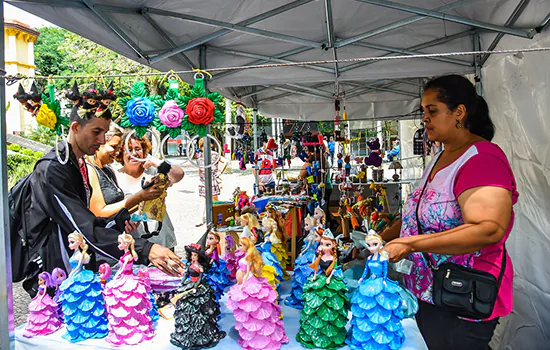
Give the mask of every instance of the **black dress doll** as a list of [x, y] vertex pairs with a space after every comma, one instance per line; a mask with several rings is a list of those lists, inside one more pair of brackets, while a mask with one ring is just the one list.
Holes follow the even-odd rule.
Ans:
[[194, 244], [185, 247], [188, 257], [187, 275], [185, 276], [181, 285], [172, 301], [176, 306], [174, 317], [175, 321], [175, 329], [171, 336], [171, 343], [183, 349], [208, 348], [216, 346], [217, 343], [226, 336], [226, 333], [220, 330], [217, 323], [217, 319], [220, 312], [213, 289], [203, 280], [203, 274], [208, 270], [209, 266], [208, 258], [200, 250], [200, 245]]

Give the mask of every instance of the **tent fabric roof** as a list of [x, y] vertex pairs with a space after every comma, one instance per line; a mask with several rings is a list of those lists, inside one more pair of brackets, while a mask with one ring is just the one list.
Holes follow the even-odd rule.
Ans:
[[[469, 51], [474, 49], [474, 34], [479, 33], [479, 50], [488, 49], [499, 32], [528, 39], [536, 33], [533, 29], [540, 24], [549, 11], [550, 1], [490, 0], [457, 0], [453, 2], [434, 0], [392, 2], [383, 0], [181, 0], [154, 1], [150, 0], [7, 0], [12, 4], [135, 60], [163, 71], [182, 70], [199, 67], [199, 45], [205, 46], [206, 68], [244, 66], [252, 64], [323, 60], [403, 54]], [[333, 101], [337, 92], [356, 108], [357, 117], [380, 116], [376, 111], [393, 114], [410, 112], [411, 101], [417, 104], [423, 78], [449, 73], [468, 74], [475, 73], [474, 57], [465, 56], [456, 58], [396, 60], [390, 61], [334, 64], [300, 67], [285, 67], [254, 69], [217, 73], [209, 83], [209, 88], [248, 105], [255, 105], [267, 116], [307, 119], [332, 119], [334, 114]], [[191, 83], [193, 76], [187, 75], [183, 79]]]

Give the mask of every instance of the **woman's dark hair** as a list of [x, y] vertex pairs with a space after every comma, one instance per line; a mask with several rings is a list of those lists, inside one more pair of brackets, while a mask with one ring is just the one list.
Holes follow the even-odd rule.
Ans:
[[489, 111], [488, 106], [484, 98], [478, 95], [474, 86], [469, 80], [462, 76], [458, 75], [446, 75], [434, 79], [425, 84], [424, 90], [434, 90], [438, 91], [438, 100], [448, 106], [449, 110], [453, 111], [461, 104], [465, 106], [467, 114], [463, 121], [464, 127], [468, 129], [471, 133], [475, 134], [489, 141], [491, 141], [495, 133], [495, 127], [489, 115]]

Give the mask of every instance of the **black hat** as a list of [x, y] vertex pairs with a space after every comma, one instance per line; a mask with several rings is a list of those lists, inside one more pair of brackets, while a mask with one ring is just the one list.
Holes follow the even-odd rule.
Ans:
[[204, 252], [201, 249], [203, 248], [198, 244], [191, 244], [184, 247], [187, 253], [187, 258], [190, 262], [191, 257], [191, 253], [195, 253], [198, 255], [199, 263], [203, 266], [205, 273], [210, 267], [210, 265], [209, 260]]
[[80, 95], [76, 81], [75, 81], [72, 86], [71, 90], [66, 93], [66, 98], [72, 101], [80, 101], [82, 96]]
[[40, 102], [42, 98], [42, 94], [38, 92], [37, 86], [36, 85], [34, 81], [33, 82], [31, 86], [31, 90], [29, 96], [30, 99], [34, 102]]
[[100, 98], [103, 99], [109, 99], [114, 101], [117, 97], [114, 92], [113, 82], [111, 81], [108, 86], [106, 91], [101, 91]]
[[13, 94], [14, 99], [27, 101], [29, 98], [29, 94], [26, 93], [21, 83], [19, 83], [18, 90], [14, 95]]
[[95, 87], [95, 84], [93, 84], [91, 88], [90, 88], [81, 94], [86, 99], [93, 99], [97, 100], [99, 96], [99, 94]]

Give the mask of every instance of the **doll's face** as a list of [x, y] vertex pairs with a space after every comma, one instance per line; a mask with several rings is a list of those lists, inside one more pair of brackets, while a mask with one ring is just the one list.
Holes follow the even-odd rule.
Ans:
[[209, 233], [207, 237], [207, 243], [210, 247], [211, 246], [218, 244], [219, 242], [213, 234]]
[[198, 254], [196, 252], [192, 252], [191, 255], [191, 261], [193, 262], [197, 262], [198, 260]]
[[121, 238], [119, 238], [118, 241], [118, 249], [121, 250], [125, 250], [129, 248], [130, 243], [125, 241]]
[[312, 220], [305, 220], [304, 224], [304, 228], [306, 232], [310, 232], [313, 227], [311, 221]]
[[239, 219], [241, 227], [242, 226], [247, 226], [248, 224], [248, 220], [243, 216], [242, 215]]
[[320, 209], [318, 208], [317, 207], [314, 211], [314, 218], [319, 221], [320, 219], [324, 217], [324, 216]]
[[45, 284], [45, 282], [43, 278], [39, 277], [38, 282], [38, 283], [40, 286], [44, 286]]
[[243, 252], [247, 251], [246, 250], [246, 248], [244, 244], [240, 242], [239, 243], [239, 250]]
[[296, 158], [296, 157], [298, 153], [297, 146], [291, 146], [291, 157], [292, 159]]
[[381, 243], [378, 239], [374, 238], [370, 238], [372, 239], [366, 239], [366, 244], [367, 248], [371, 254], [374, 254], [378, 252], [381, 248]]
[[69, 239], [69, 247], [71, 250], [75, 250], [79, 248], [80, 242], [77, 242], [79, 241], [73, 239]]
[[314, 241], [318, 243], [319, 242], [321, 241], [322, 237], [322, 236], [317, 233], [318, 232], [315, 232]]
[[63, 273], [59, 272], [56, 277], [56, 280], [59, 281], [64, 281], [65, 279], [65, 275], [64, 277]]
[[92, 98], [87, 98], [86, 101], [89, 104], [95, 106], [96, 102], [97, 103], [96, 99]]
[[101, 101], [104, 105], [108, 107], [111, 104], [112, 100], [110, 99], [102, 99]]
[[328, 253], [331, 252], [334, 247], [334, 243], [331, 240], [321, 239], [321, 243], [320, 247], [321, 249], [324, 253]]

